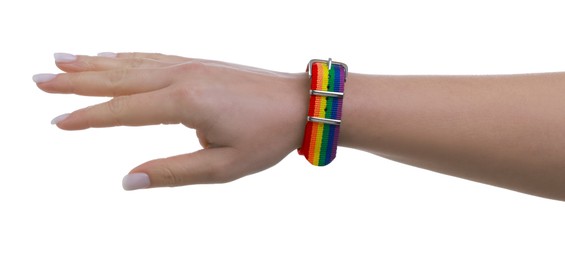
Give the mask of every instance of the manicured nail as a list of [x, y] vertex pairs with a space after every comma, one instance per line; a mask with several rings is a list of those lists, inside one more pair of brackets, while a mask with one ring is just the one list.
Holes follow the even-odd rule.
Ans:
[[117, 53], [111, 52], [100, 52], [102, 53], [98, 53], [99, 58], [100, 57], [104, 57], [115, 58], [117, 57]]
[[64, 120], [71, 114], [67, 113], [65, 114], [63, 114], [56, 117], [51, 120], [51, 124], [54, 125], [55, 125]]
[[123, 178], [122, 183], [123, 189], [127, 191], [141, 189], [147, 188], [150, 186], [150, 182], [149, 177], [146, 173], [130, 173], [132, 174], [128, 174]]
[[32, 77], [33, 81], [37, 83], [41, 83], [49, 81], [55, 78], [56, 76], [56, 74], [45, 73], [43, 74], [37, 74]]
[[54, 58], [56, 62], [62, 62], [60, 63], [69, 62], [75, 61], [77, 57], [75, 55], [66, 53], [54, 53]]

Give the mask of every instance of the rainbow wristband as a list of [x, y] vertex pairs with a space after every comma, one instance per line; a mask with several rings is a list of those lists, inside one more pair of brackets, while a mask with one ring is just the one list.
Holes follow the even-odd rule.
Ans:
[[308, 70], [311, 80], [310, 101], [304, 137], [302, 145], [298, 150], [299, 155], [304, 155], [311, 164], [317, 166], [324, 166], [330, 163], [336, 156], [341, 120], [344, 86], [348, 70], [345, 64], [337, 62], [330, 60], [311, 60], [308, 65]]

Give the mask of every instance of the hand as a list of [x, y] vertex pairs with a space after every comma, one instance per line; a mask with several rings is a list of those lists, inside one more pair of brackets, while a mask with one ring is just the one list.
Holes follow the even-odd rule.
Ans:
[[305, 73], [299, 74], [282, 73], [215, 61], [192, 59], [169, 55], [138, 53], [121, 53], [102, 56], [77, 56], [66, 54], [56, 54], [56, 65], [66, 73], [56, 74], [39, 74], [33, 77], [39, 88], [50, 93], [65, 93], [92, 96], [107, 96], [114, 97], [110, 101], [78, 110], [70, 114], [58, 117], [54, 121], [59, 128], [66, 130], [80, 130], [93, 127], [132, 126], [181, 123], [187, 127], [195, 129], [203, 149], [192, 153], [147, 162], [135, 168], [124, 178], [123, 185], [126, 190], [142, 188], [228, 182], [273, 166], [301, 144], [308, 104], [308, 79]]

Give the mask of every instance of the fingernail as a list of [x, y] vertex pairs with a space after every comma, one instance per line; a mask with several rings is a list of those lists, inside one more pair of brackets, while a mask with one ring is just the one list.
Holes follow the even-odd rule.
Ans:
[[71, 114], [67, 113], [65, 114], [63, 114], [56, 117], [51, 120], [51, 124], [54, 125], [55, 125], [64, 120]]
[[41, 83], [49, 81], [55, 78], [56, 76], [56, 74], [45, 73], [43, 74], [37, 74], [32, 77], [33, 81], [37, 83]]
[[130, 173], [132, 174], [128, 174], [123, 178], [122, 183], [123, 189], [127, 191], [141, 189], [147, 188], [150, 186], [150, 182], [149, 177], [146, 173]]
[[54, 58], [56, 62], [71, 62], [76, 60], [76, 56], [72, 54], [64, 53], [54, 53]]
[[100, 57], [104, 57], [115, 58], [117, 57], [117, 53], [111, 52], [103, 52], [96, 54]]

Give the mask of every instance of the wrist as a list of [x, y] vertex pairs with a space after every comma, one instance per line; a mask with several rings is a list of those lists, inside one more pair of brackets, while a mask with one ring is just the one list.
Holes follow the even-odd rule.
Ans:
[[294, 150], [299, 148], [302, 144], [304, 133], [304, 129], [307, 122], [306, 118], [308, 114], [308, 108], [310, 96], [309, 92], [310, 80], [307, 73], [295, 73], [287, 75], [289, 89], [288, 90], [289, 98], [285, 109], [290, 117], [288, 126], [290, 127], [289, 131], [293, 136], [292, 149]]
[[369, 110], [379, 101], [369, 97], [374, 97], [379, 96], [372, 93], [378, 91], [378, 88], [368, 83], [379, 79], [375, 76], [353, 73], [349, 73], [344, 94], [344, 101], [342, 113], [342, 120], [339, 144], [341, 146], [359, 149], [363, 149], [366, 135], [376, 133], [367, 133], [368, 129], [366, 124], [376, 122], [380, 122], [380, 115], [379, 111], [375, 111]]

